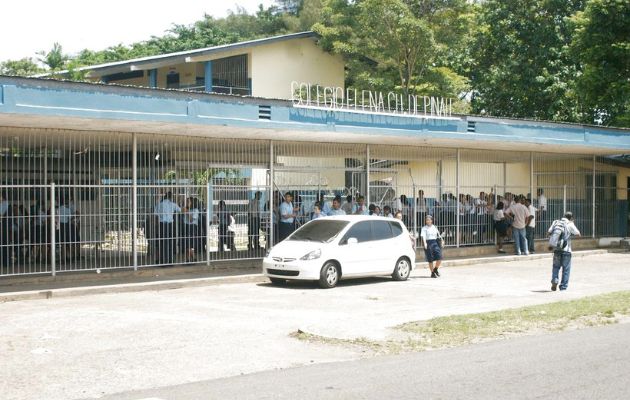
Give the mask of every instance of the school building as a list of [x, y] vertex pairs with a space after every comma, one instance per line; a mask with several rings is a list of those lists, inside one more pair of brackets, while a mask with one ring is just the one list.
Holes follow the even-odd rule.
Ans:
[[[627, 237], [630, 160], [620, 155], [630, 153], [630, 130], [581, 125], [457, 115], [451, 112], [449, 99], [415, 98], [344, 88], [344, 60], [318, 49], [315, 34], [308, 32], [84, 68], [89, 82], [0, 76], [0, 265], [0, 276], [58, 273], [83, 270], [140, 268], [161, 265], [157, 250], [162, 244], [155, 209], [168, 191], [179, 206], [192, 205], [198, 209], [194, 231], [189, 231], [185, 214], [177, 213], [173, 225], [172, 245], [176, 264], [212, 263], [217, 260], [260, 258], [274, 241], [279, 196], [288, 191], [295, 193], [300, 207], [299, 223], [305, 222], [317, 197], [323, 194], [327, 202], [337, 195], [366, 196], [367, 203], [404, 209], [410, 231], [417, 231], [424, 215], [432, 212], [450, 247], [494, 245], [491, 216], [474, 207], [464, 216], [456, 202], [462, 198], [472, 202], [488, 194], [498, 199], [509, 193], [530, 196], [536, 206], [544, 196], [548, 208], [539, 217], [536, 238], [543, 241], [545, 228], [569, 209], [584, 237]], [[228, 233], [219, 231], [221, 201], [234, 219]], [[424, 193], [424, 202], [417, 201], [420, 190]], [[194, 248], [194, 257], [188, 257], [188, 248]], [[260, 201], [251, 201], [259, 191]]]

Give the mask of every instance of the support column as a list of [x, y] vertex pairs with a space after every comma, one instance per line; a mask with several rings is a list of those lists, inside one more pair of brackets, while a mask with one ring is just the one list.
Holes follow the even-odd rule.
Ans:
[[275, 162], [274, 157], [274, 148], [273, 141], [270, 141], [270, 161], [269, 168], [270, 172], [269, 193], [269, 237], [267, 238], [269, 242], [268, 246], [270, 250], [273, 246], [274, 242], [274, 222], [273, 218], [274, 214], [274, 203], [275, 199], [274, 190], [274, 166]]
[[596, 224], [596, 155], [593, 155], [593, 160], [592, 183], [592, 238], [596, 238], [596, 228], [595, 230]]
[[157, 69], [152, 69], [148, 71], [149, 85], [149, 87], [153, 88], [157, 88]]
[[529, 166], [530, 172], [530, 200], [532, 205], [534, 204], [533, 202], [535, 194], [534, 191], [534, 156], [533, 152], [530, 152], [530, 168]]
[[213, 74], [212, 61], [206, 61], [204, 64], [204, 72], [205, 70], [204, 78], [205, 92], [209, 93], [213, 92], [213, 85], [212, 76]]
[[456, 151], [456, 208], [455, 212], [456, 220], [456, 247], [459, 248], [460, 246], [460, 222], [459, 207], [460, 185], [460, 151], [459, 147]]
[[133, 132], [132, 137], [132, 244], [133, 266], [135, 272], [138, 268], [138, 239], [137, 235], [138, 229], [138, 189], [137, 184], [138, 180], [137, 173], [137, 134]]
[[366, 202], [368, 205], [371, 204], [370, 193], [370, 146], [366, 144], [366, 194], [365, 199], [366, 197]]

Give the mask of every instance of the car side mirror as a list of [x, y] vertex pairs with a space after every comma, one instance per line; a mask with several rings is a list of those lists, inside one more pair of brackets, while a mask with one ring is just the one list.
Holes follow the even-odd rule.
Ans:
[[350, 245], [357, 244], [358, 242], [357, 238], [351, 237], [347, 239], [346, 244]]

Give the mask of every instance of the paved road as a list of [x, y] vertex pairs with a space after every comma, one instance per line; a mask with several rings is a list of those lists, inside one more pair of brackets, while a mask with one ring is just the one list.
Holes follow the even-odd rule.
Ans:
[[253, 374], [232, 378], [207, 381], [152, 390], [117, 394], [105, 399], [131, 400], [148, 399], [180, 400], [237, 399], [318, 399], [504, 399], [627, 399], [630, 394], [630, 324], [626, 324], [492, 342], [453, 349], [326, 364]]
[[441, 279], [430, 279], [426, 269], [415, 271], [407, 282], [394, 282], [390, 278], [343, 282], [334, 290], [321, 290], [311, 284], [296, 284], [276, 288], [266, 283], [240, 283], [178, 289], [0, 303], [0, 400], [100, 398], [113, 393], [170, 386], [306, 365], [354, 360], [367, 357], [362, 349], [333, 346], [296, 340], [288, 335], [298, 329], [320, 335], [344, 338], [366, 337], [377, 340], [397, 338], [398, 332], [392, 327], [405, 322], [446, 315], [488, 311], [572, 299], [619, 290], [630, 290], [630, 253], [578, 257], [574, 258], [570, 289], [565, 292], [549, 292], [550, 260], [524, 260], [508, 263], [498, 262], [444, 269]]

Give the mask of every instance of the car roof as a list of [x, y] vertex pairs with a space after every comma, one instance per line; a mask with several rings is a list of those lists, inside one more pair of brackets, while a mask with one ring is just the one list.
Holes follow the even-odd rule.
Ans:
[[336, 215], [332, 216], [328, 216], [316, 219], [319, 220], [339, 220], [353, 222], [357, 222], [365, 220], [371, 221], [376, 220], [393, 221], [398, 222], [402, 222], [394, 218], [378, 216], [360, 215]]

